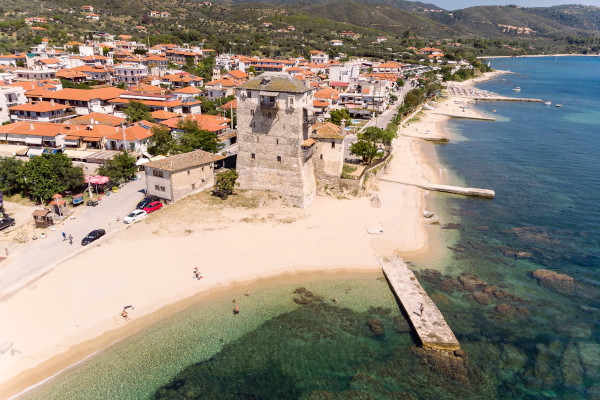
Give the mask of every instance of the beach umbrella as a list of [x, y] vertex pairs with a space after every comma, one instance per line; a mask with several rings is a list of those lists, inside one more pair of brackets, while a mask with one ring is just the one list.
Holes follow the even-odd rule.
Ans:
[[108, 182], [109, 180], [110, 179], [106, 176], [94, 176], [90, 178], [90, 182], [94, 184], [104, 184]]
[[54, 199], [59, 199], [63, 197], [61, 194], [56, 193], [56, 194], [51, 197]]

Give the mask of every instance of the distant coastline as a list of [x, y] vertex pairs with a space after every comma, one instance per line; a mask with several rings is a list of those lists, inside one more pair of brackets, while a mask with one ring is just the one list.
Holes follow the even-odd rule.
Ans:
[[507, 56], [480, 56], [476, 58], [481, 59], [504, 58], [528, 58], [551, 57], [565, 57], [569, 56], [586, 57], [600, 57], [600, 54], [548, 54], [546, 55], [529, 55]]

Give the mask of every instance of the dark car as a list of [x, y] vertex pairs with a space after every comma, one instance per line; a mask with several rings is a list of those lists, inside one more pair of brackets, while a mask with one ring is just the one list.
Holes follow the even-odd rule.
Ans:
[[160, 199], [156, 196], [152, 195], [144, 197], [138, 204], [137, 203], [136, 209], [143, 209], [149, 205], [151, 203], [156, 201], [160, 201]]
[[97, 229], [92, 231], [85, 236], [82, 240], [81, 244], [84, 246], [98, 239], [104, 235], [105, 235], [105, 230], [101, 229]]
[[91, 206], [94, 207], [98, 205], [98, 200], [94, 200], [90, 199], [87, 202], [87, 206]]
[[16, 223], [14, 219], [9, 217], [5, 217], [0, 220], [0, 230], [2, 230], [7, 228], [10, 226], [14, 226]]

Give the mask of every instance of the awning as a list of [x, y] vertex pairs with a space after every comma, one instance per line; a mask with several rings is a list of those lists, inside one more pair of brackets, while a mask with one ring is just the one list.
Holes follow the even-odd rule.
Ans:
[[41, 156], [43, 153], [44, 149], [40, 148], [30, 148], [27, 154], [27, 155], [31, 157], [32, 156]]
[[23, 142], [24, 140], [25, 139], [21, 136], [15, 136], [7, 135], [7, 141], [10, 142]]
[[314, 145], [315, 144], [315, 140], [311, 138], [309, 138], [302, 142], [301, 146], [304, 147], [310, 147]]
[[93, 137], [86, 137], [82, 140], [88, 142], [98, 142], [102, 139], [101, 138]]
[[100, 184], [104, 184], [108, 182], [109, 180], [109, 178], [105, 176], [85, 176], [84, 179], [85, 183]]
[[40, 137], [28, 137], [25, 139], [25, 143], [29, 145], [41, 145], [42, 143], [42, 138]]
[[64, 141], [66, 145], [78, 145], [79, 143], [79, 141], [77, 140], [69, 139], [65, 139], [65, 141]]
[[146, 158], [143, 157], [139, 159], [136, 162], [136, 166], [142, 165], [146, 163], [150, 162], [150, 160]]

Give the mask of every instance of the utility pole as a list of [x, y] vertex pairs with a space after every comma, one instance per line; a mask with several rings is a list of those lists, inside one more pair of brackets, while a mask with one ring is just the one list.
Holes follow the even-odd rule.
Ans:
[[124, 125], [122, 122], [121, 124], [123, 139], [123, 150], [126, 151], [127, 151], [126, 142], [126, 138]]

